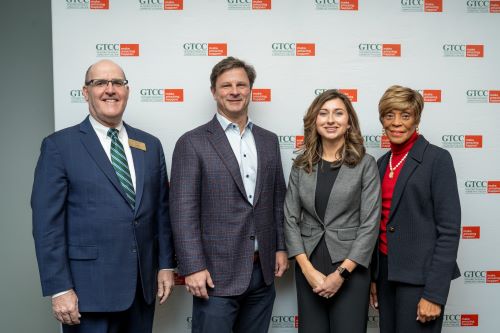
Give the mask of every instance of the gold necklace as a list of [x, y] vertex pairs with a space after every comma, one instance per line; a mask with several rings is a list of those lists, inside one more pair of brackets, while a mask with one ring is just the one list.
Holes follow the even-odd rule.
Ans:
[[391, 152], [389, 163], [390, 172], [388, 177], [392, 179], [394, 175], [394, 171], [400, 166], [407, 157], [409, 152], [406, 153], [401, 160], [397, 163], [395, 167], [392, 166], [392, 161], [393, 153]]

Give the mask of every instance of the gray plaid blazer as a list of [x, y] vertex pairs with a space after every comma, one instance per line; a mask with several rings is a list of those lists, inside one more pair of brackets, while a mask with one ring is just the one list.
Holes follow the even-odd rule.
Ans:
[[170, 212], [179, 271], [182, 276], [206, 269], [210, 272], [215, 288], [208, 291], [211, 296], [229, 296], [242, 294], [248, 288], [253, 268], [254, 242], [256, 236], [259, 243], [259, 251], [264, 279], [268, 285], [273, 283], [276, 251], [285, 249], [283, 230], [283, 206], [286, 187], [283, 174], [278, 140], [275, 134], [254, 125], [252, 131], [256, 144], [258, 159], [258, 170], [253, 206], [247, 199], [237, 160], [222, 128], [215, 117], [210, 122], [184, 134], [176, 143], [172, 159], [170, 198]]

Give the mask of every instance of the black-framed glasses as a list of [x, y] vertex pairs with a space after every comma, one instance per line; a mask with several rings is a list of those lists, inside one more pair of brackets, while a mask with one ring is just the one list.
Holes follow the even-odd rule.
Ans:
[[110, 82], [114, 87], [122, 87], [128, 84], [128, 80], [124, 79], [113, 79], [109, 80], [103, 79], [93, 79], [86, 82], [84, 83], [88, 86], [103, 88], [101, 87], [107, 87]]

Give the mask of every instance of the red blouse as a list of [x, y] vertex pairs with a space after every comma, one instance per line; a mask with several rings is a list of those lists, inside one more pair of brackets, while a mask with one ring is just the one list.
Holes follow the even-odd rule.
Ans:
[[[387, 232], [387, 224], [391, 207], [392, 199], [395, 186], [399, 175], [405, 163], [406, 159], [394, 171], [393, 178], [389, 178], [390, 169], [388, 164], [381, 184], [382, 196], [382, 208], [379, 239], [379, 250], [386, 255], [388, 254], [387, 237], [386, 230]], [[409, 152], [413, 146], [414, 142], [418, 139], [418, 133], [415, 131], [412, 135], [409, 140], [401, 144], [395, 144], [391, 143], [392, 161], [392, 166], [395, 167], [400, 162], [407, 152]]]

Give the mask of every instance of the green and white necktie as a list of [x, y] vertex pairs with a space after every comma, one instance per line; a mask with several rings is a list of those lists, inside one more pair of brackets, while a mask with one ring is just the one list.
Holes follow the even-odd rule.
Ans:
[[110, 128], [108, 131], [107, 136], [111, 138], [111, 161], [120, 182], [121, 186], [122, 186], [130, 204], [133, 209], [135, 208], [135, 193], [127, 160], [124, 149], [122, 144], [118, 138], [118, 130], [114, 128]]

